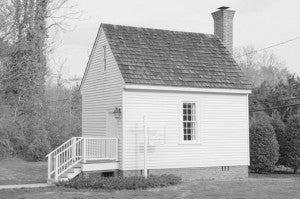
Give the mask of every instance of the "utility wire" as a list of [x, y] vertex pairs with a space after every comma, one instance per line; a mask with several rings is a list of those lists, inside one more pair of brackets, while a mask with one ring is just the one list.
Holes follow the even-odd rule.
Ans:
[[300, 103], [296, 103], [294, 104], [293, 104], [281, 106], [274, 107], [262, 109], [253, 109], [248, 111], [251, 112], [256, 112], [260, 111], [271, 110], [275, 109], [288, 107], [292, 106], [296, 106], [300, 105]]
[[[274, 109], [283, 108], [287, 107], [300, 105], [300, 103], [293, 103], [295, 104], [284, 105], [275, 107], [260, 109], [250, 109], [249, 112], [257, 112], [261, 111], [270, 110]], [[291, 98], [288, 98], [279, 100], [269, 101], [272, 103], [287, 101], [294, 100], [299, 100], [300, 98], [300, 97], [295, 97]]]
[[300, 36], [298, 36], [298, 37], [287, 40], [276, 44], [274, 44], [270, 46], [260, 49], [250, 52], [247, 53], [239, 56], [236, 56], [236, 58], [242, 57], [248, 55], [256, 53], [262, 51], [278, 46], [294, 41], [300, 39]]
[[266, 102], [275, 103], [284, 102], [294, 100], [299, 100], [300, 98], [300, 97], [290, 97], [292, 98], [287, 98], [278, 100], [274, 100], [268, 101]]

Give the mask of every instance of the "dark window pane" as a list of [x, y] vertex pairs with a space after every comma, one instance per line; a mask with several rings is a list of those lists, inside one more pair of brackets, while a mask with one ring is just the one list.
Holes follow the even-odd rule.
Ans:
[[187, 134], [190, 135], [191, 135], [191, 129], [187, 129]]
[[187, 124], [187, 128], [191, 128], [191, 123], [189, 122], [187, 123], [185, 124]]

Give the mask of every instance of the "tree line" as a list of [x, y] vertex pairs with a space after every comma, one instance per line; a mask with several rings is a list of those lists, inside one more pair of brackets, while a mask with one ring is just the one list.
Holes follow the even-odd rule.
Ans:
[[42, 160], [48, 152], [63, 142], [71, 136], [79, 135], [81, 131], [81, 97], [78, 90], [78, 84], [70, 87], [64, 85], [61, 77], [57, 77], [57, 82], [48, 82], [51, 71], [48, 64], [49, 45], [48, 40], [50, 28], [59, 24], [57, 23], [48, 24], [54, 10], [58, 10], [67, 2], [64, 0], [57, 1], [43, 0], [9, 0], [0, 2], [1, 11], [0, 18], [0, 44], [1, 48], [0, 61], [0, 156], [10, 156], [15, 155], [24, 157], [31, 160]]
[[[268, 52], [257, 53], [253, 54], [256, 50], [251, 47], [244, 47], [236, 53], [236, 59], [244, 72], [253, 84], [253, 88], [252, 93], [249, 97], [250, 121], [250, 170], [257, 172], [273, 172], [276, 166], [284, 166], [293, 169], [295, 174], [300, 166], [300, 78], [294, 74], [290, 73], [281, 61], [277, 57], [274, 53]], [[240, 56], [241, 54], [246, 56]]]

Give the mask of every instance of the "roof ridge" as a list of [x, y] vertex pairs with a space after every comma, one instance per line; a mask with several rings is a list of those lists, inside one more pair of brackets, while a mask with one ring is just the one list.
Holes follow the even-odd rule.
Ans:
[[214, 35], [215, 34], [204, 33], [189, 31], [185, 31], [173, 30], [165, 29], [153, 28], [147, 27], [133, 26], [125, 25], [113, 24], [105, 23], [101, 23], [101, 26], [113, 26], [114, 28], [119, 27], [126, 28], [143, 29], [151, 30], [156, 31], [164, 31], [178, 33], [182, 33], [182, 34], [184, 33], [199, 34], [207, 36], [213, 38], [211, 37], [217, 38], [219, 38]]

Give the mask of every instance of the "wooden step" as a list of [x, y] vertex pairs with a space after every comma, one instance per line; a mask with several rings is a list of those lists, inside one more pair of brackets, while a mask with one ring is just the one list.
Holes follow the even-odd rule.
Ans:
[[60, 176], [59, 181], [67, 181], [70, 180], [66, 177], [61, 177]]
[[75, 177], [79, 174], [81, 173], [81, 167], [74, 167], [72, 168], [71, 168], [64, 173], [59, 177], [59, 181], [64, 181], [69, 180]]

